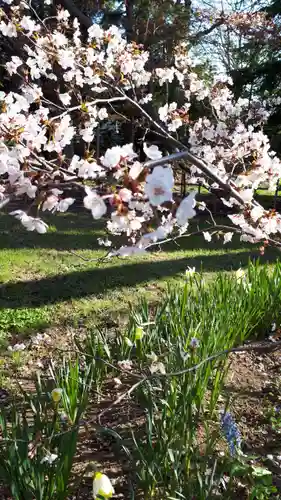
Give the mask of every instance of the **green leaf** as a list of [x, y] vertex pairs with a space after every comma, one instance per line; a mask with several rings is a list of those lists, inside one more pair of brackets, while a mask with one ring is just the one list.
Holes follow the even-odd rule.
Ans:
[[250, 467], [249, 465], [240, 463], [236, 463], [232, 465], [230, 471], [230, 475], [233, 477], [241, 477], [246, 475], [249, 473]]
[[168, 448], [168, 452], [171, 462], [174, 463], [175, 461], [174, 453], [173, 453], [172, 449]]
[[261, 477], [268, 476], [272, 476], [272, 473], [267, 469], [263, 467], [257, 466], [252, 466], [252, 475], [255, 477]]

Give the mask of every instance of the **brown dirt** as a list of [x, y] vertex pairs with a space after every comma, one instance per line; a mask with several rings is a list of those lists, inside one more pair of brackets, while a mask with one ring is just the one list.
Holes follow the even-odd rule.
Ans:
[[231, 365], [228, 378], [226, 385], [226, 392], [231, 398], [232, 406], [235, 417], [242, 435], [244, 451], [258, 457], [274, 474], [274, 481], [276, 486], [281, 490], [281, 450], [281, 435], [272, 429], [269, 413], [272, 408], [281, 405], [281, 353], [277, 352], [269, 355], [258, 355], [248, 352], [246, 353], [238, 353], [231, 356]]
[[[249, 352], [235, 354], [230, 356], [231, 365], [223, 396], [230, 399], [233, 413], [242, 435], [244, 451], [259, 457], [264, 464], [274, 473], [274, 482], [281, 492], [281, 462], [277, 457], [281, 458], [281, 435], [273, 431], [268, 415], [269, 410], [275, 406], [281, 405], [280, 377], [281, 363], [281, 357], [278, 353], [258, 355]], [[141, 429], [143, 422], [143, 416], [139, 408], [130, 401], [126, 400], [115, 406], [104, 416], [101, 422], [102, 427], [106, 429], [112, 429], [116, 434], [112, 436], [97, 423], [97, 416], [104, 409], [108, 407], [133, 383], [129, 380], [119, 388], [116, 388], [113, 381], [109, 380], [99, 402], [96, 397], [89, 406], [89, 410], [84, 422], [92, 422], [87, 426], [81, 428], [79, 446], [74, 468], [74, 483], [79, 486], [77, 491], [70, 500], [85, 500], [91, 498], [92, 479], [91, 478], [94, 468], [100, 468], [112, 478], [116, 492], [115, 498], [127, 500], [130, 498], [129, 491], [130, 463], [118, 440], [118, 434], [124, 437], [132, 428]], [[42, 373], [48, 364], [51, 355], [58, 356], [61, 350], [67, 349], [71, 350], [71, 341], [75, 331], [69, 330], [62, 335], [61, 330], [54, 330], [47, 332], [51, 339], [51, 343], [43, 344], [31, 350], [26, 364], [17, 371], [17, 376], [27, 389], [31, 389], [30, 375], [38, 369], [38, 361], [42, 362]], [[14, 391], [15, 387], [12, 383], [9, 388], [5, 387], [0, 388], [0, 404], [5, 404], [9, 399], [9, 395]], [[0, 493], [0, 498], [4, 500], [10, 499], [7, 490], [3, 489]], [[54, 353], [51, 346], [56, 346], [59, 350]], [[6, 368], [10, 370], [8, 360]], [[81, 338], [84, 333], [81, 329]]]

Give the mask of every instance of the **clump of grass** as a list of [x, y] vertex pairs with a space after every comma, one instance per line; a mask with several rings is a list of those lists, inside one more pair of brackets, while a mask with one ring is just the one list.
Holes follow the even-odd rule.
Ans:
[[[184, 287], [169, 287], [161, 305], [151, 311], [147, 302], [143, 301], [139, 309], [131, 314], [129, 333], [119, 343], [119, 354], [134, 361], [139, 368], [151, 374], [138, 387], [137, 398], [145, 413], [145, 432], [134, 436], [137, 481], [146, 498], [201, 499], [212, 498], [219, 489], [225, 472], [234, 459], [228, 454], [225, 464], [219, 458], [216, 451], [222, 436], [220, 425], [220, 415], [226, 412], [229, 398], [224, 395], [224, 383], [229, 367], [227, 354], [212, 360], [213, 355], [240, 344], [269, 330], [272, 320], [280, 323], [281, 307], [281, 266], [277, 263], [272, 272], [251, 263], [247, 273], [240, 272], [235, 276], [218, 275], [212, 283], [205, 284], [202, 275], [196, 274], [188, 278]], [[242, 467], [246, 483], [253, 484], [247, 475], [251, 470], [242, 459], [241, 450], [232, 448], [231, 456], [236, 450]]]
[[13, 309], [5, 308], [0, 313], [0, 342], [5, 340], [5, 337], [10, 333], [21, 333], [25, 334], [30, 333], [35, 330], [40, 330], [48, 326], [50, 319], [50, 315], [49, 311], [45, 308], [19, 308]]
[[64, 500], [69, 497], [71, 484], [70, 480], [72, 467], [77, 445], [79, 422], [85, 411], [91, 389], [92, 377], [91, 366], [82, 369], [78, 360], [63, 359], [60, 367], [50, 366], [50, 378], [38, 378], [35, 382], [36, 392], [32, 394], [28, 393], [21, 387], [23, 398], [21, 404], [13, 401], [7, 406], [1, 407], [0, 418], [0, 426], [2, 438], [0, 464], [0, 478], [10, 489], [12, 496], [15, 500], [25, 499], [48, 500]]
[[[152, 307], [144, 299], [139, 307], [132, 309], [126, 331], [116, 331], [109, 336], [92, 329], [85, 340], [77, 339], [74, 359], [63, 359], [60, 365], [50, 365], [50, 380], [38, 379], [35, 396], [24, 393], [23, 411], [14, 404], [0, 412], [0, 427], [5, 440], [1, 449], [0, 476], [11, 488], [13, 498], [20, 500], [23, 494], [27, 498], [63, 500], [69, 497], [71, 471], [77, 444], [78, 430], [82, 423], [93, 390], [101, 396], [108, 377], [119, 385], [124, 377], [128, 389], [123, 396], [130, 395], [143, 411], [142, 427], [135, 430], [130, 436], [121, 436], [112, 429], [103, 426], [98, 418], [100, 432], [118, 438], [118, 442], [131, 461], [133, 499], [141, 490], [142, 498], [157, 500], [187, 500], [194, 498], [200, 500], [237, 497], [237, 477], [246, 489], [249, 498], [268, 498], [276, 492], [270, 472], [243, 453], [243, 438], [229, 404], [229, 397], [224, 391], [224, 382], [230, 366], [227, 353], [223, 352], [269, 330], [272, 322], [281, 323], [281, 266], [278, 262], [271, 271], [250, 263], [247, 273], [241, 271], [234, 276], [220, 274], [211, 282], [205, 283], [202, 274], [188, 274], [184, 286], [169, 286], [160, 305]], [[223, 457], [217, 452], [222, 449], [226, 451]], [[115, 403], [122, 401], [116, 396]]]

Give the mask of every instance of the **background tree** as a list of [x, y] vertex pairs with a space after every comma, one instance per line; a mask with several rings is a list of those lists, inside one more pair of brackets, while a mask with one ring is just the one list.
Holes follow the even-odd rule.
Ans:
[[271, 116], [266, 127], [267, 132], [271, 139], [271, 144], [276, 151], [281, 152], [280, 131], [280, 118], [281, 64], [280, 36], [281, 22], [281, 5], [279, 1], [270, 1], [258, 0], [252, 3], [247, 0], [227, 0], [222, 3], [222, 7], [228, 15], [231, 22], [222, 24], [208, 39], [202, 39], [199, 48], [199, 57], [209, 57], [213, 54], [212, 63], [216, 71], [222, 71], [233, 78], [233, 90], [236, 98], [242, 97], [251, 100], [257, 97], [270, 103], [275, 107], [275, 112]]
[[[232, 71], [234, 83], [234, 88], [236, 96], [249, 96], [256, 95], [271, 102], [274, 107], [274, 112], [272, 113], [267, 125], [266, 130], [271, 139], [272, 146], [276, 151], [281, 152], [281, 138], [280, 134], [281, 130], [281, 50], [281, 5], [279, 1], [273, 1], [268, 6], [260, 8], [259, 12], [265, 15], [268, 22], [269, 27], [272, 27], [267, 36], [262, 40], [257, 40], [248, 43], [244, 52], [246, 54], [253, 53], [251, 60], [251, 64], [242, 64], [238, 71], [236, 70]], [[253, 48], [255, 44], [256, 49]]]

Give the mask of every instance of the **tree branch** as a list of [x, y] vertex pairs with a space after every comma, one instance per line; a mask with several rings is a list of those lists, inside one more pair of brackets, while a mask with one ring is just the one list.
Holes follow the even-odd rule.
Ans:
[[[167, 164], [168, 162], [175, 161], [179, 160], [184, 158], [192, 163], [211, 179], [215, 182], [219, 184], [221, 187], [241, 204], [244, 205], [245, 203], [243, 199], [239, 194], [234, 188], [228, 184], [222, 181], [220, 177], [214, 172], [211, 169], [205, 162], [196, 157], [186, 148], [184, 151], [173, 154], [156, 160], [152, 160], [145, 163], [143, 167], [153, 168], [159, 165]], [[187, 168], [186, 170], [181, 164], [181, 168], [187, 172]]]
[[223, 18], [219, 20], [214, 24], [210, 27], [204, 30], [198, 32], [197, 34], [193, 35], [189, 38], [191, 42], [192, 41], [196, 41], [203, 37], [208, 35], [212, 32], [217, 28], [223, 24], [224, 24], [225, 20]]

